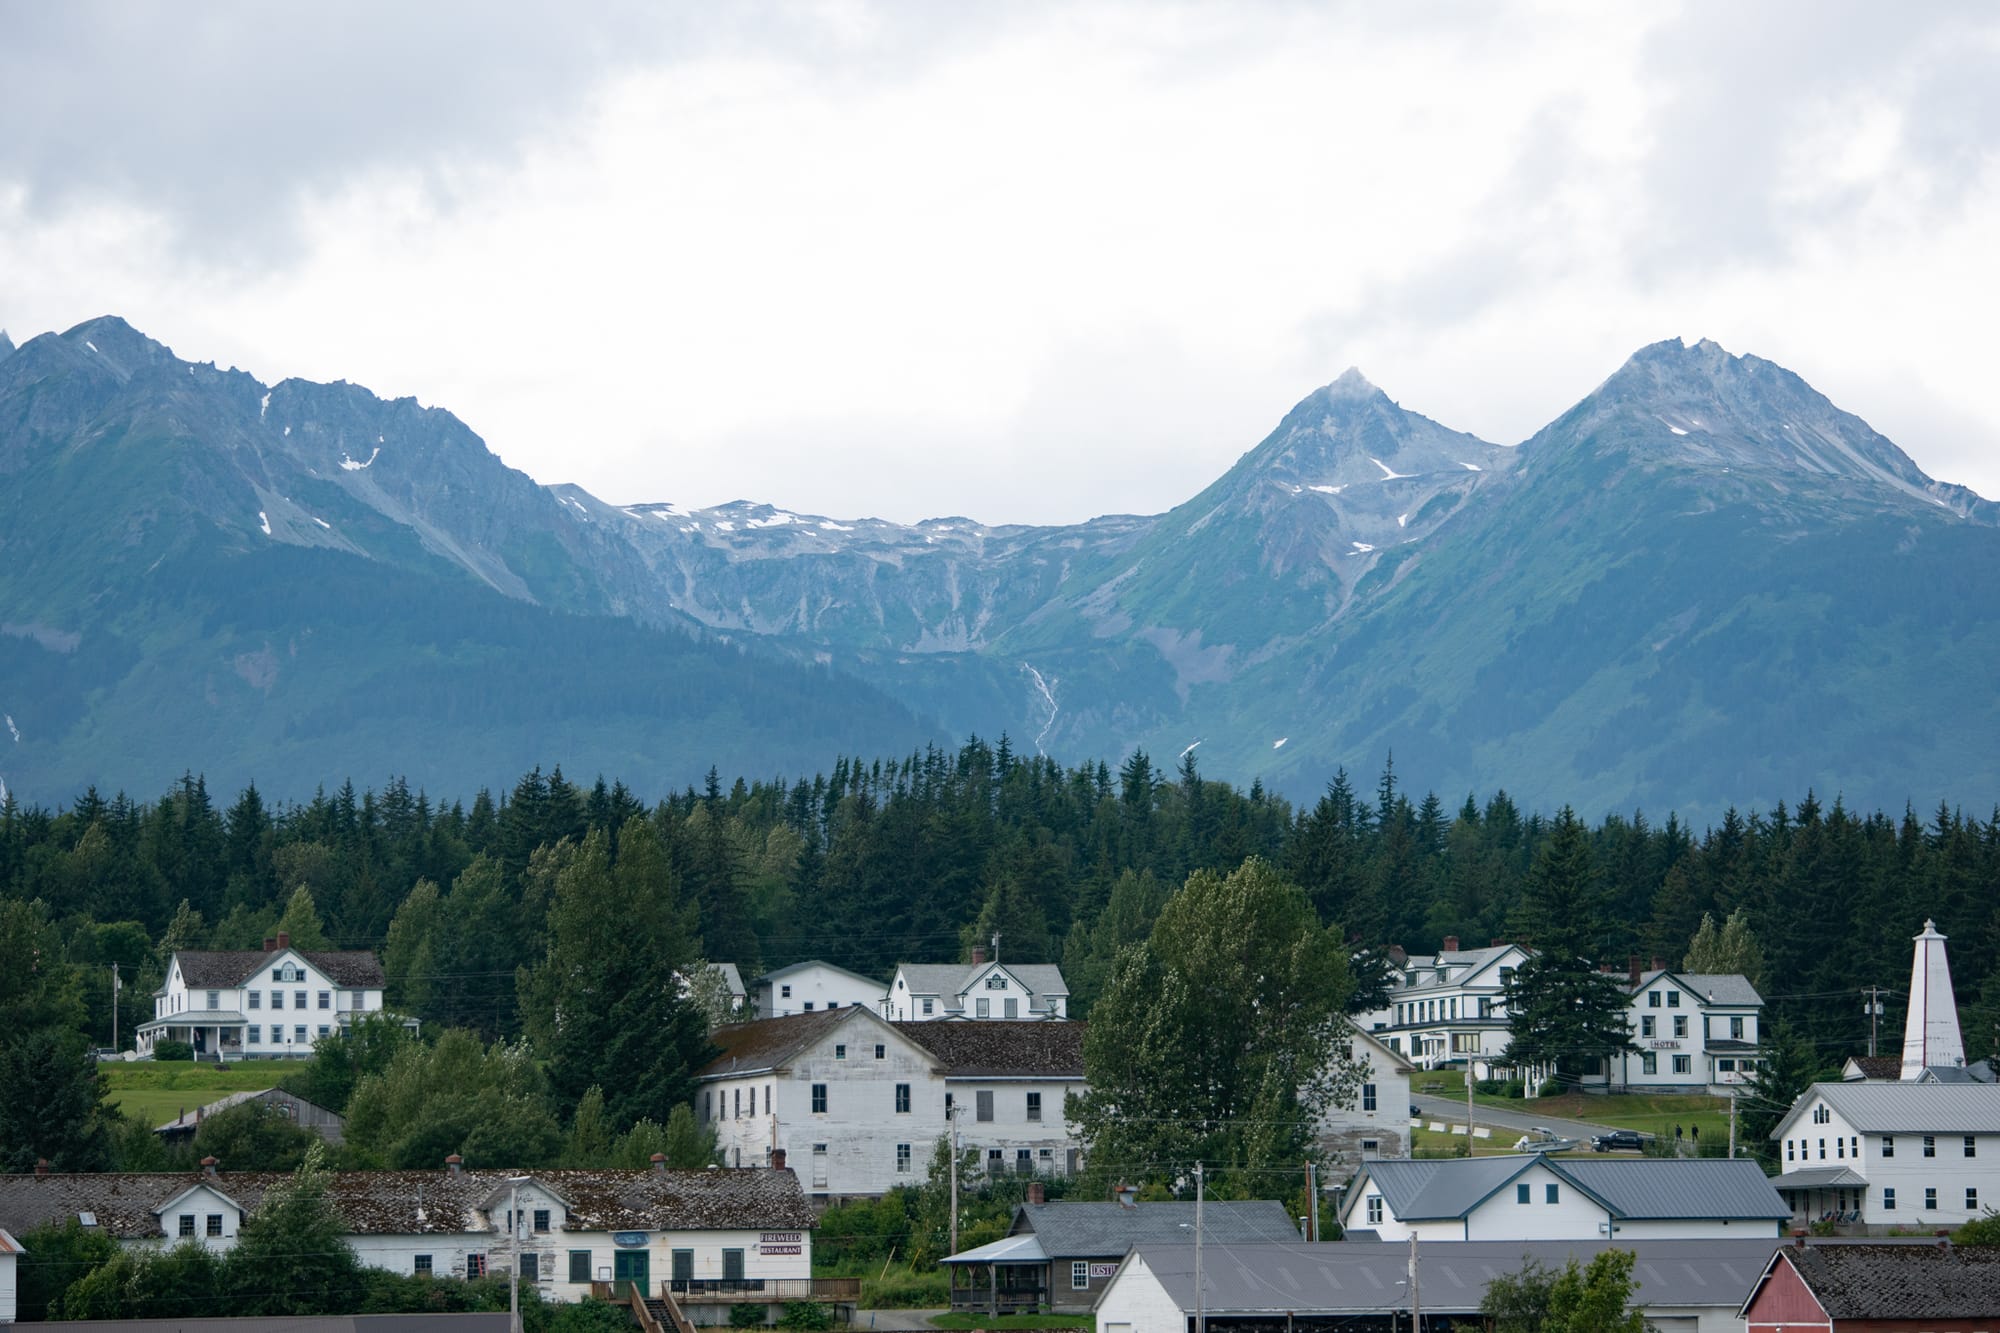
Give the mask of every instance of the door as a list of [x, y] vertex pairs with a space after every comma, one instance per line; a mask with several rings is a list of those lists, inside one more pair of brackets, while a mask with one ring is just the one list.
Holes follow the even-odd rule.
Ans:
[[613, 1296], [618, 1299], [626, 1299], [629, 1290], [636, 1287], [642, 1297], [649, 1295], [649, 1253], [644, 1249], [634, 1250], [621, 1249], [614, 1252], [613, 1279]]
[[745, 1269], [744, 1250], [736, 1247], [722, 1250], [723, 1266], [723, 1278], [726, 1284], [741, 1284], [744, 1279]]
[[671, 1253], [671, 1277], [675, 1291], [685, 1291], [694, 1276], [694, 1251], [690, 1249], [673, 1249]]

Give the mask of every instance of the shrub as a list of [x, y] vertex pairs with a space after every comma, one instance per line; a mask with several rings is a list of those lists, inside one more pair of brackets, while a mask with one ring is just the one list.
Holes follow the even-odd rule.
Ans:
[[1520, 1099], [1525, 1097], [1525, 1084], [1523, 1080], [1517, 1078], [1508, 1080], [1503, 1086], [1502, 1091], [1503, 1095], [1509, 1098]]
[[1507, 1085], [1501, 1080], [1488, 1078], [1479, 1080], [1475, 1084], [1475, 1089], [1478, 1094], [1491, 1096], [1496, 1095], [1502, 1095]]
[[860, 1305], [869, 1309], [933, 1309], [948, 1306], [950, 1298], [949, 1275], [941, 1269], [935, 1268], [919, 1271], [899, 1266], [881, 1277], [867, 1276], [862, 1277]]
[[731, 1305], [729, 1311], [729, 1324], [735, 1328], [760, 1328], [766, 1325], [766, 1308], [762, 1303], [746, 1302]]
[[189, 1042], [174, 1040], [162, 1040], [154, 1043], [153, 1054], [155, 1061], [191, 1061], [194, 1057], [194, 1048]]
[[779, 1328], [797, 1330], [830, 1330], [834, 1327], [832, 1311], [825, 1305], [812, 1301], [788, 1302], [778, 1322]]

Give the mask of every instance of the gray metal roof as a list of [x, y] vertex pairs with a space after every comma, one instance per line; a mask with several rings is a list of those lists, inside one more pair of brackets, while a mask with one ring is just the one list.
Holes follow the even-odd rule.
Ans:
[[1762, 1006], [1762, 998], [1747, 978], [1740, 974], [1697, 974], [1668, 969], [1648, 969], [1640, 973], [1638, 981], [1629, 988], [1635, 993], [1663, 978], [1676, 982], [1708, 1003], [1724, 1006]]
[[[1165, 1242], [1192, 1237], [1197, 1205], [1191, 1202], [1142, 1202], [1131, 1205], [1092, 1201], [1018, 1205], [1012, 1230], [1016, 1234], [1032, 1231], [1050, 1258], [1120, 1257], [1135, 1245]], [[1204, 1243], [1295, 1242], [1300, 1237], [1297, 1227], [1284, 1206], [1273, 1201], [1209, 1201], [1202, 1206]]]
[[1557, 1159], [1547, 1165], [1614, 1209], [1620, 1217], [1635, 1220], [1688, 1219], [1788, 1219], [1792, 1213], [1757, 1163], [1748, 1159], [1700, 1158], [1638, 1158], [1613, 1160]]
[[[975, 964], [900, 964], [898, 969], [910, 994], [955, 997], [965, 990], [973, 975], [994, 965], [990, 962]], [[998, 965], [1028, 988], [1034, 997], [1033, 1007], [1046, 1007], [1043, 997], [1069, 994], [1058, 966], [1051, 964], [1019, 964], [1007, 962]]]
[[751, 984], [760, 986], [811, 967], [823, 967], [857, 981], [885, 989], [886, 985], [876, 979], [818, 959], [811, 959], [766, 972], [755, 979]]
[[1863, 1133], [2000, 1133], [2000, 1084], [1976, 1084], [1831, 1082], [1814, 1084], [1803, 1093], [1770, 1137], [1780, 1140], [1816, 1096], [1821, 1098], [1856, 1131]]
[[[1582, 1265], [1609, 1247], [1635, 1252], [1636, 1304], [1650, 1310], [1702, 1308], [1735, 1311], [1748, 1296], [1781, 1240], [1772, 1239], [1605, 1242], [1441, 1242], [1419, 1246], [1419, 1276], [1425, 1313], [1476, 1315], [1490, 1280], [1518, 1271], [1529, 1258], [1559, 1269], [1573, 1258]], [[1209, 1314], [1326, 1314], [1378, 1312], [1407, 1303], [1407, 1246], [1363, 1241], [1316, 1244], [1204, 1244], [1203, 1302]], [[1192, 1244], [1148, 1245], [1135, 1251], [1171, 1298], [1187, 1311], [1195, 1310]]]
[[1866, 1186], [1866, 1180], [1850, 1168], [1841, 1166], [1808, 1168], [1785, 1173], [1770, 1180], [1775, 1189], [1809, 1189]]
[[[1538, 1163], [1600, 1202], [1619, 1217], [1634, 1220], [1751, 1218], [1789, 1218], [1792, 1213], [1757, 1164], [1747, 1159], [1651, 1158], [1608, 1160], [1548, 1157], [1543, 1154], [1518, 1154], [1466, 1159], [1369, 1160], [1362, 1173], [1374, 1184], [1399, 1221], [1459, 1219], [1515, 1177]], [[1363, 1192], [1358, 1181], [1350, 1196], [1357, 1201]]]

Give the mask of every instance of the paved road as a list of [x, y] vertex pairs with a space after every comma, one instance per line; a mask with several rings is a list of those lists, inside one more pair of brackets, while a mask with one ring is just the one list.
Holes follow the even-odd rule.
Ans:
[[[1495, 1129], [1494, 1140], [1502, 1140], [1504, 1131], [1512, 1131], [1504, 1136], [1509, 1143], [1535, 1126], [1544, 1126], [1559, 1135], [1575, 1138], [1585, 1145], [1593, 1135], [1610, 1132], [1612, 1126], [1591, 1122], [1561, 1118], [1536, 1112], [1534, 1101], [1524, 1099], [1520, 1104], [1523, 1110], [1499, 1109], [1481, 1104], [1474, 1109], [1474, 1126]], [[1462, 1099], [1413, 1094], [1410, 1101], [1422, 1112], [1427, 1123], [1433, 1120], [1464, 1124], [1467, 1108]]]

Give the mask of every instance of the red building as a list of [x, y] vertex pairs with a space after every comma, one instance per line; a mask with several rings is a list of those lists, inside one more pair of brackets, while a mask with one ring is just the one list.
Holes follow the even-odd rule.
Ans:
[[1778, 1249], [1740, 1311], [1748, 1333], [1870, 1333], [1877, 1330], [1921, 1330], [1925, 1333], [2000, 1333], [2000, 1247], [1956, 1247], [1942, 1242], [1911, 1244], [1798, 1244]]

